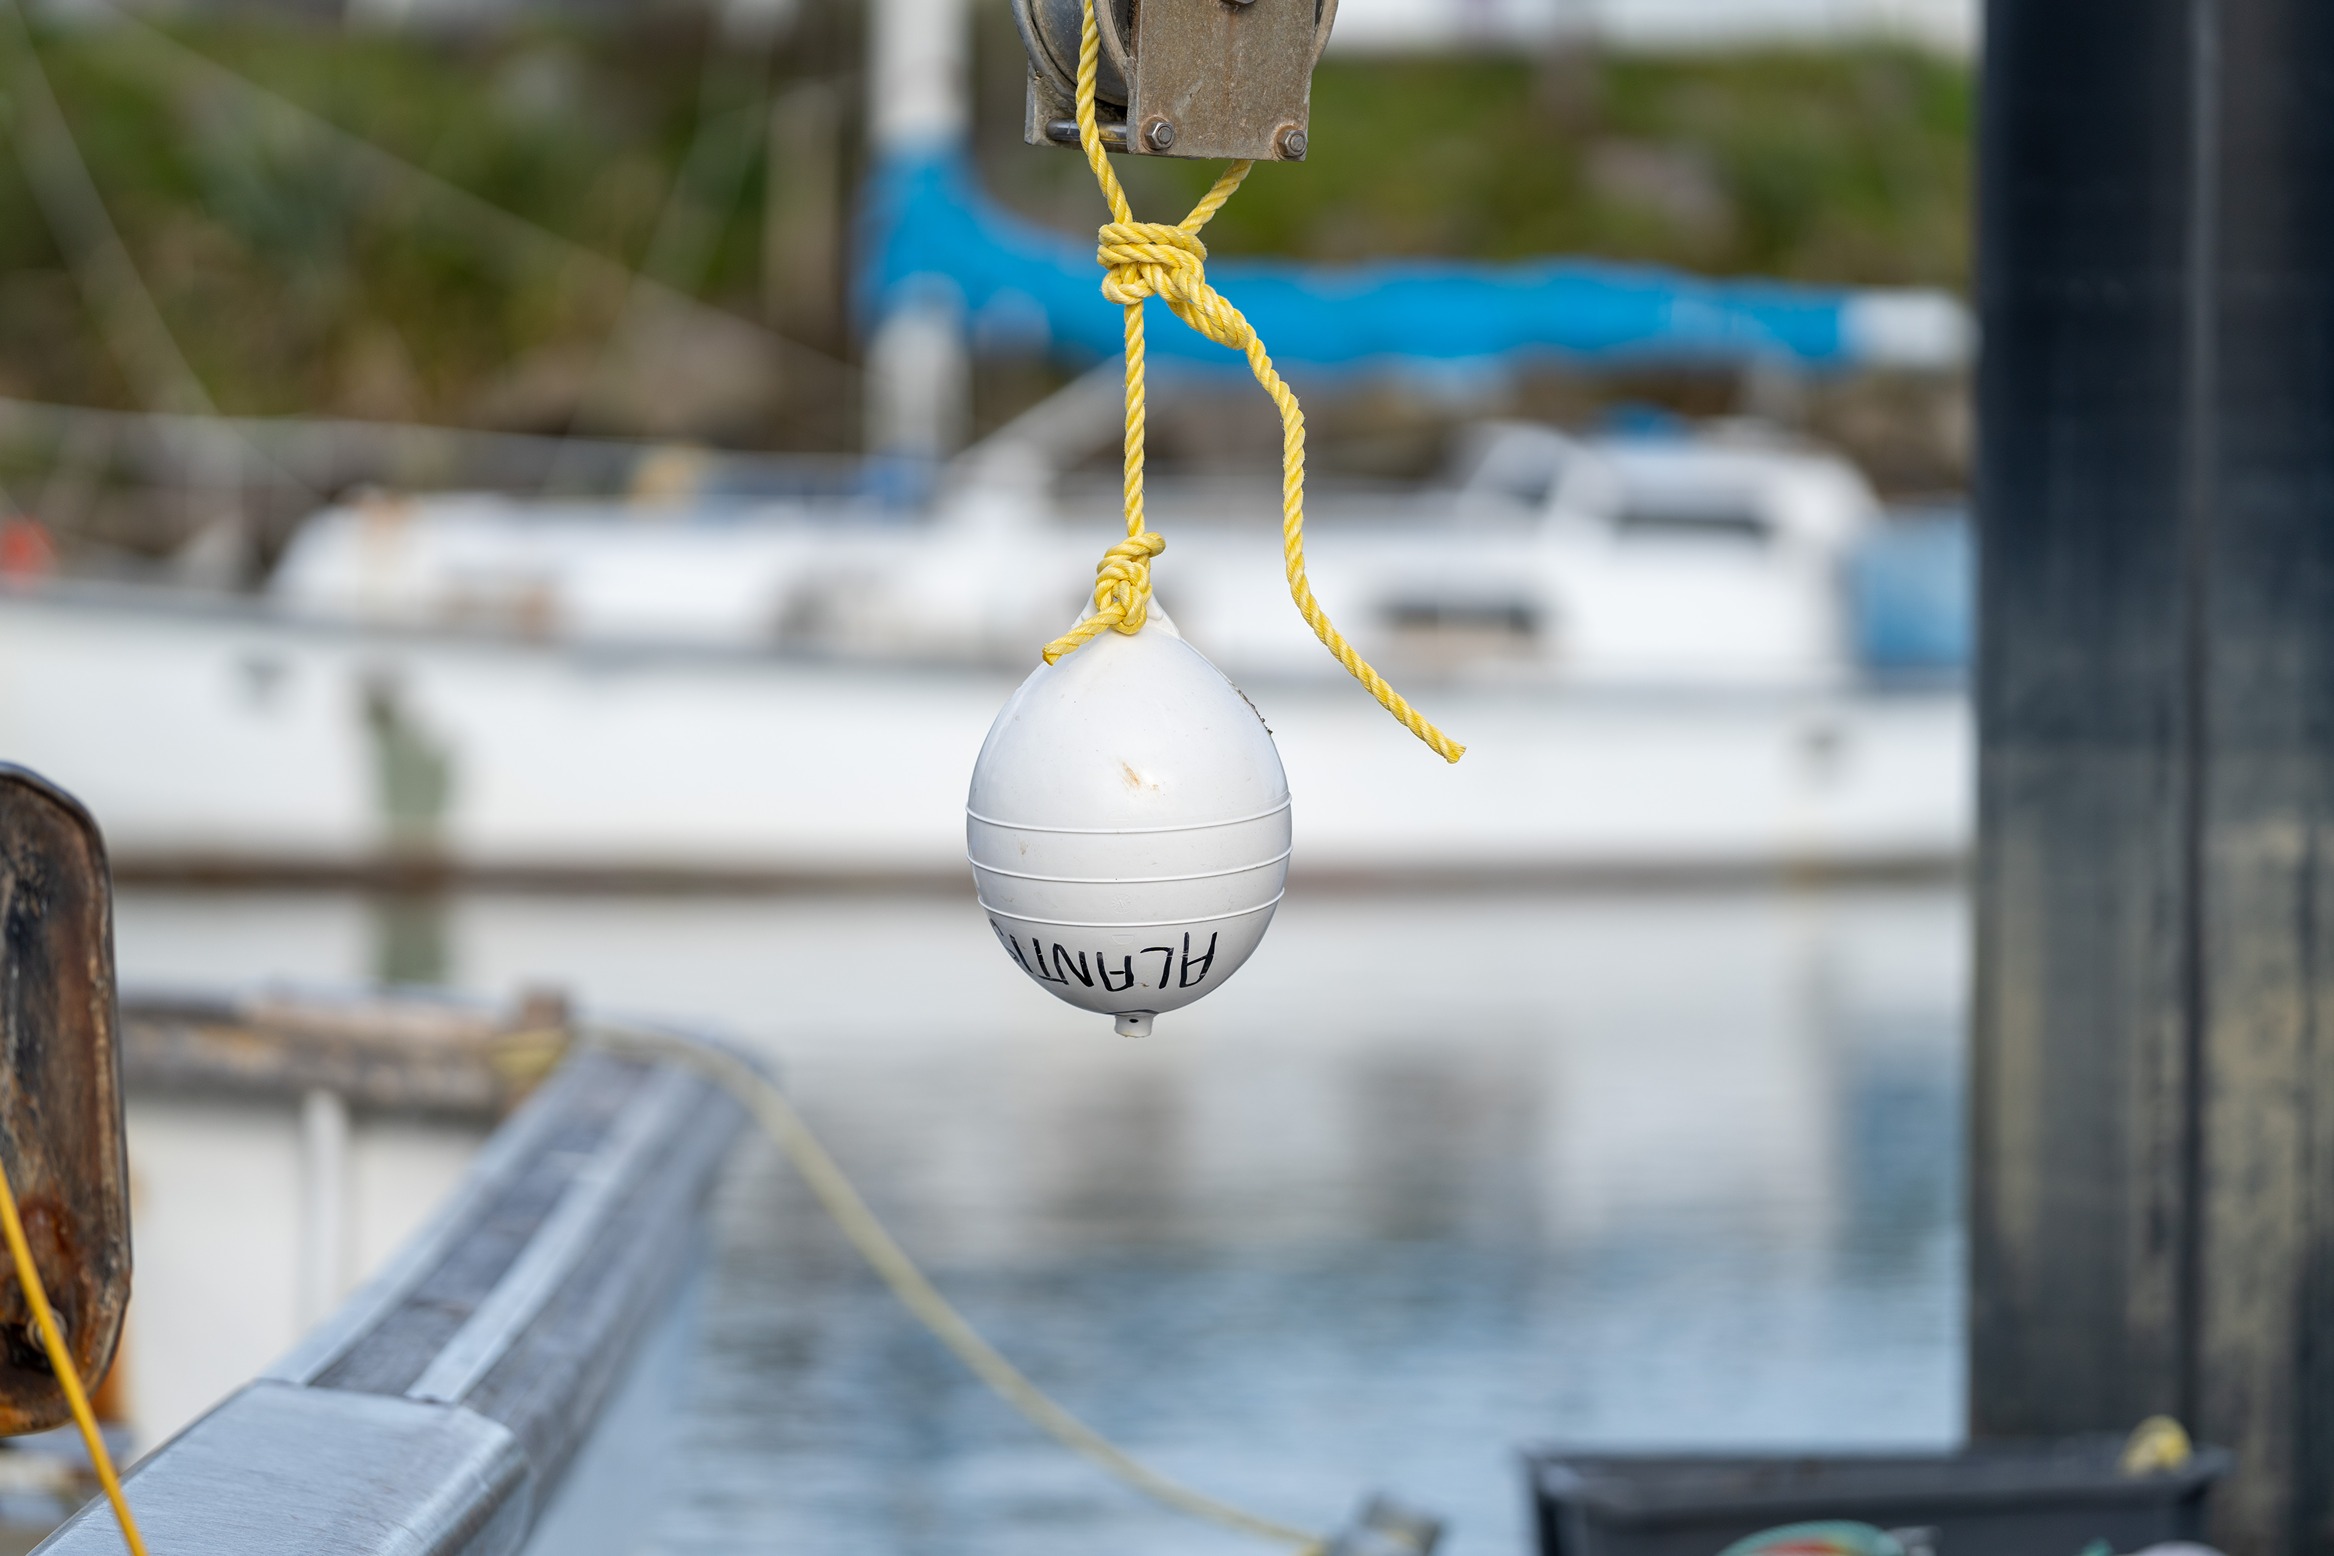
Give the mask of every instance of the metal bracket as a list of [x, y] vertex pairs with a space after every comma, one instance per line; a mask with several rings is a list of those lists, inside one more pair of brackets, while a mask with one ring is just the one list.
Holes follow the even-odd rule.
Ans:
[[[1096, 93], [1103, 143], [1109, 151], [1193, 158], [1298, 161], [1307, 155], [1311, 74], [1335, 21], [1335, 0], [1098, 0], [1097, 21], [1101, 44]], [[1075, 86], [1083, 0], [1014, 0], [1013, 11], [1030, 63], [1024, 137], [1031, 144], [1076, 145]]]

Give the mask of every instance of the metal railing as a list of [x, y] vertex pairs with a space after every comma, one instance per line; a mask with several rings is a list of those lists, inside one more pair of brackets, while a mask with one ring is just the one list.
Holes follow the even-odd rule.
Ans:
[[[140, 1463], [127, 1492], [153, 1548], [177, 1556], [499, 1556], [516, 1550], [596, 1422], [627, 1362], [687, 1271], [706, 1194], [743, 1120], [740, 1107], [715, 1084], [683, 1068], [600, 1052], [573, 1054], [490, 1139], [447, 1204], [387, 1267], [281, 1361]], [[81, 1510], [38, 1549], [54, 1556], [114, 1556], [122, 1547], [111, 1513], [100, 1503]]]

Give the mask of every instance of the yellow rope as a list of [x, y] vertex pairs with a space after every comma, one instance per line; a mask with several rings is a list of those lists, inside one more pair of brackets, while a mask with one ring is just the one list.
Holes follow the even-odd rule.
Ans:
[[130, 1510], [94, 1414], [53, 1311], [31, 1251], [4, 1163], [0, 1163], [0, 1224], [21, 1286], [35, 1319], [46, 1352], [102, 1486], [133, 1556], [148, 1556], [142, 1534]]
[[1255, 377], [1279, 410], [1283, 426], [1282, 481], [1284, 568], [1292, 598], [1304, 619], [1341, 665], [1416, 736], [1448, 761], [1456, 762], [1465, 750], [1420, 714], [1350, 645], [1315, 598], [1307, 577], [1303, 549], [1305, 439], [1302, 409], [1247, 319], [1206, 282], [1200, 230], [1242, 183], [1253, 163], [1231, 164], [1180, 224], [1137, 222], [1101, 142], [1094, 96], [1100, 46], [1093, 0], [1085, 0], [1076, 99], [1080, 141], [1113, 217], [1099, 230], [1098, 260], [1108, 271], [1102, 291], [1122, 307], [1125, 350], [1124, 508], [1128, 539], [1112, 547], [1097, 569], [1093, 613], [1042, 651], [1050, 665], [1108, 629], [1132, 635], [1145, 624], [1151, 591], [1150, 563], [1164, 548], [1164, 539], [1146, 528], [1143, 491], [1145, 396], [1144, 300], [1159, 295], [1177, 317], [1204, 337], [1243, 353]]
[[2193, 1456], [2191, 1439], [2183, 1426], [2174, 1417], [2157, 1415], [2144, 1419], [2131, 1433], [2121, 1453], [2120, 1470], [2126, 1476], [2141, 1476], [2184, 1468]]
[[980, 1379], [1035, 1426], [1135, 1490], [1176, 1511], [1218, 1526], [1294, 1547], [1305, 1556], [1317, 1556], [1328, 1544], [1324, 1537], [1245, 1511], [1185, 1486], [1136, 1459], [1048, 1396], [978, 1333], [930, 1281], [886, 1229], [777, 1086], [747, 1063], [717, 1048], [658, 1033], [601, 1028], [590, 1039], [604, 1048], [680, 1063], [714, 1079], [739, 1100], [792, 1163], [836, 1225], [912, 1314]]

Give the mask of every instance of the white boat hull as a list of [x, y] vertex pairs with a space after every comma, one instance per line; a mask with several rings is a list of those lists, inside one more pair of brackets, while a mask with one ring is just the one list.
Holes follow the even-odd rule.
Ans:
[[[990, 669], [824, 662], [741, 652], [655, 651], [411, 633], [297, 620], [260, 608], [53, 589], [0, 598], [0, 756], [43, 772], [92, 806], [124, 873], [331, 874], [432, 870], [501, 877], [769, 880], [848, 877], [964, 879], [964, 788], [985, 731], [1018, 677]], [[1583, 691], [1464, 682], [1408, 688], [1471, 751], [1453, 768], [1417, 744], [1351, 683], [1323, 679], [1246, 685], [1276, 734], [1294, 794], [1297, 873], [1400, 877], [1880, 870], [1953, 865], [1971, 834], [1972, 749], [1966, 700], [1958, 691]]]

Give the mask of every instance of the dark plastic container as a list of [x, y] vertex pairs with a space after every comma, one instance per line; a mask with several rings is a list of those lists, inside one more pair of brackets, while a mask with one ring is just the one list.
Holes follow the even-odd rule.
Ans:
[[2041, 1444], [1989, 1445], [1946, 1456], [1637, 1457], [1588, 1456], [1547, 1449], [1526, 1455], [1537, 1511], [1540, 1556], [1715, 1556], [1741, 1537], [1780, 1525], [1818, 1519], [1850, 1519], [1890, 1529], [1933, 1529], [1936, 1556], [2078, 1556], [2096, 1539], [2118, 1552], [2133, 1552], [2160, 1542], [2203, 1538], [2206, 1497], [2232, 1460], [2222, 1449], [2199, 1448], [2184, 1468], [2136, 1477], [2120, 1473], [2121, 1437], [2102, 1437]]

